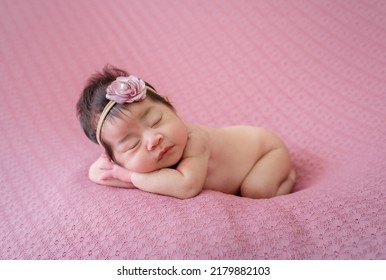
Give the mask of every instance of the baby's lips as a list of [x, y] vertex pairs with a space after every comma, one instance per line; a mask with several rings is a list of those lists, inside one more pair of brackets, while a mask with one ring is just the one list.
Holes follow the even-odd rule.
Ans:
[[165, 147], [167, 148], [163, 148], [159, 154], [158, 157], [158, 161], [160, 161], [163, 157], [171, 148], [172, 147]]

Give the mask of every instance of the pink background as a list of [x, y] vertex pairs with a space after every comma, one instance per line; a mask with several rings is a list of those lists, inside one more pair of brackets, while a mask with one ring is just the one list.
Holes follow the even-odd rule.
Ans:
[[[162, 1], [97, 1], [1, 0], [0, 19], [0, 132], [0, 259], [327, 259], [386, 259], [386, 196], [386, 2], [381, 0], [239, 1], [172, 0]], [[153, 84], [161, 94], [167, 95], [186, 121], [216, 126], [247, 124], [266, 127], [280, 135], [289, 147], [299, 179], [293, 194], [266, 200], [255, 200], [207, 191], [192, 199], [183, 201], [142, 192], [98, 186], [87, 180], [87, 168], [101, 152], [100, 148], [88, 141], [81, 130], [75, 115], [75, 104], [88, 76], [101, 69], [107, 63], [121, 67]]]

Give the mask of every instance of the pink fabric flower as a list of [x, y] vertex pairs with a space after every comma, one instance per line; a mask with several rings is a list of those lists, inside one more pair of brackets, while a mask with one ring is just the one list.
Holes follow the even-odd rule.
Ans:
[[106, 91], [107, 92], [106, 97], [108, 99], [116, 102], [121, 104], [124, 103], [131, 103], [137, 101], [143, 100], [146, 96], [146, 86], [144, 81], [132, 75], [126, 77], [119, 77], [113, 82], [109, 85]]

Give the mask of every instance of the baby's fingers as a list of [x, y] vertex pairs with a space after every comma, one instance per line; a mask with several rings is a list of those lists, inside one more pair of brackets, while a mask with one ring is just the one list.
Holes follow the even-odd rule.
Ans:
[[115, 178], [121, 181], [126, 182], [130, 182], [131, 184], [131, 178], [132, 172], [131, 172], [125, 168], [122, 167], [118, 165], [115, 165], [113, 171], [114, 175], [114, 179]]

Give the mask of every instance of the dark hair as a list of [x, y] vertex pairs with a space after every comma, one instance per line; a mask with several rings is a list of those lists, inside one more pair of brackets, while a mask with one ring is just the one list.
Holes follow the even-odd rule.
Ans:
[[[106, 89], [117, 77], [130, 75], [125, 71], [110, 65], [106, 65], [101, 72], [98, 72], [90, 77], [77, 103], [76, 110], [77, 108], [77, 117], [78, 117], [82, 128], [86, 135], [92, 142], [97, 143], [96, 134], [96, 130], [100, 115], [109, 101], [106, 97]], [[173, 107], [166, 99], [155, 93], [156, 91], [153, 86], [145, 82], [150, 88], [154, 89], [154, 92], [150, 91], [147, 92], [147, 96], [153, 100], [164, 104], [173, 109]], [[117, 104], [110, 111], [107, 117], [112, 116], [116, 116], [127, 104]], [[102, 143], [110, 157], [112, 156], [110, 148], [106, 144]]]

